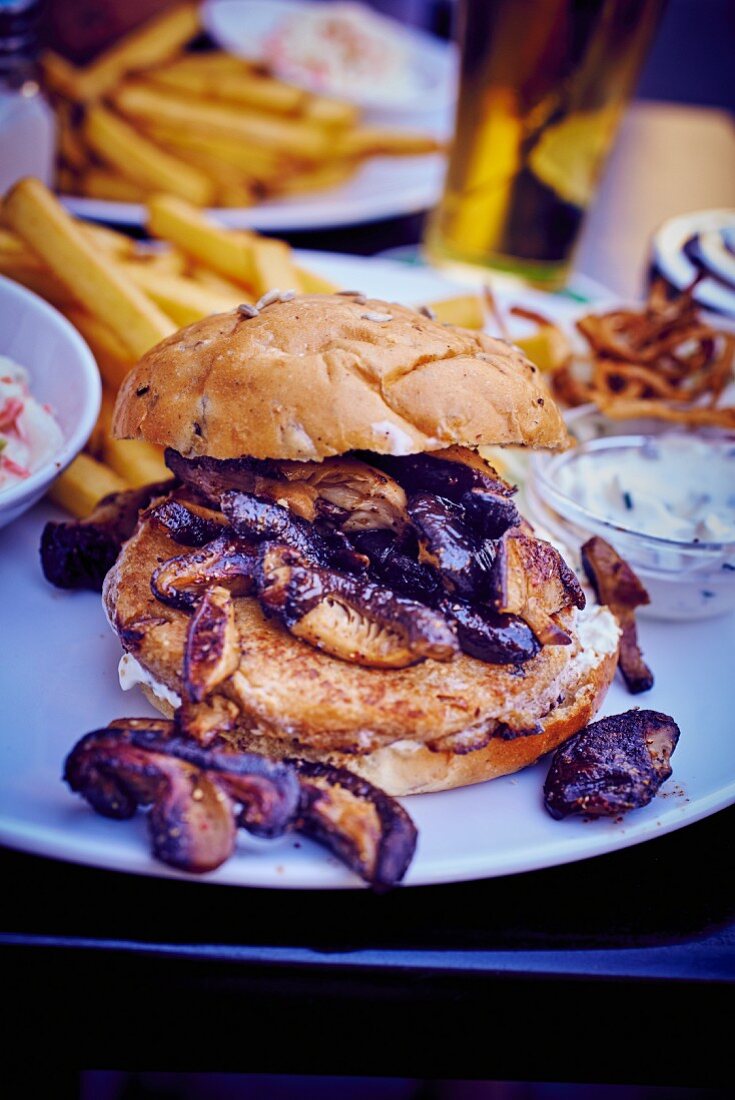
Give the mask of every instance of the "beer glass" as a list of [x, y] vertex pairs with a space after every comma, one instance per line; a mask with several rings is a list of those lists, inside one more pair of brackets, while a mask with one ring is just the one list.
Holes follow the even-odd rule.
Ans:
[[564, 284], [584, 215], [593, 198], [601, 170], [666, 0], [460, 0], [459, 19], [461, 66], [455, 132], [443, 197], [428, 221], [424, 245], [428, 257], [438, 265], [500, 271], [551, 290]]

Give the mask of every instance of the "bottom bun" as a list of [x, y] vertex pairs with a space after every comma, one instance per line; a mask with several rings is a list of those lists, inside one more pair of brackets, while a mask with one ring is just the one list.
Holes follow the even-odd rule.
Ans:
[[[601, 706], [617, 667], [619, 628], [608, 608], [594, 607], [582, 612], [577, 618], [577, 628], [583, 647], [566, 669], [563, 698], [540, 722], [540, 733], [506, 739], [495, 736], [483, 747], [469, 752], [433, 751], [421, 743], [405, 739], [364, 754], [291, 751], [291, 754], [348, 768], [392, 796], [428, 793], [479, 783], [515, 772], [534, 763], [588, 724]], [[239, 749], [278, 758], [289, 754], [282, 740], [240, 731], [228, 735]], [[141, 683], [142, 690], [153, 705], [167, 717], [173, 717], [174, 709], [169, 699], [160, 697], [149, 683]]]

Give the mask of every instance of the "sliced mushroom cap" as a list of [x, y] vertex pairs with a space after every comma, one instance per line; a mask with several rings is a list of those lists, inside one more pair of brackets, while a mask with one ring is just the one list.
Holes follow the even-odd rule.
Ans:
[[328, 529], [319, 529], [314, 525], [290, 512], [287, 508], [247, 493], [233, 491], [221, 494], [221, 507], [237, 534], [255, 541], [276, 541], [292, 548], [308, 560], [323, 566], [333, 566], [355, 572], [363, 571], [367, 563], [362, 555], [358, 554], [341, 532]]
[[454, 625], [460, 647], [467, 654], [488, 663], [503, 665], [511, 664], [520, 665], [535, 657], [541, 649], [541, 645], [526, 622], [517, 616], [498, 613], [485, 606], [456, 599], [444, 599], [440, 605], [441, 610]]
[[171, 491], [175, 483], [170, 481], [157, 483], [108, 495], [98, 502], [92, 513], [83, 520], [57, 523], [49, 521], [43, 529], [40, 548], [41, 564], [44, 575], [49, 582], [60, 588], [101, 590], [104, 577], [115, 562], [123, 544], [134, 533], [140, 510], [148, 506], [152, 500]]
[[634, 710], [602, 719], [579, 732], [556, 751], [544, 786], [545, 806], [557, 820], [574, 812], [591, 816], [618, 815], [648, 804], [672, 773], [670, 758], [677, 744], [680, 732], [676, 722], [665, 714], [648, 710]]
[[525, 620], [541, 643], [547, 645], [562, 645], [571, 643], [570, 636], [554, 621], [553, 616], [572, 603], [579, 608], [585, 607], [585, 597], [577, 578], [556, 549], [549, 543], [514, 530], [509, 532], [497, 543], [498, 551], [492, 575], [492, 602], [497, 612], [519, 616]]
[[619, 652], [619, 667], [630, 693], [639, 693], [650, 689], [654, 682], [653, 673], [644, 660], [638, 640], [635, 609], [650, 602], [648, 594], [640, 580], [628, 564], [614, 549], [610, 544], [598, 536], [594, 536], [581, 547], [581, 556], [584, 569], [600, 603], [608, 605], [618, 621], [622, 631]]
[[184, 694], [187, 700], [196, 703], [200, 702], [233, 673], [238, 668], [240, 653], [232, 596], [226, 588], [215, 586], [205, 590], [200, 602], [188, 625], [184, 655], [182, 679]]
[[151, 589], [156, 599], [181, 610], [193, 610], [204, 590], [216, 584], [225, 588], [234, 595], [244, 595], [251, 591], [258, 558], [258, 549], [256, 545], [243, 539], [223, 536], [194, 552], [169, 559], [156, 568], [151, 578]]
[[302, 793], [298, 824], [299, 831], [315, 839], [329, 848], [352, 869], [378, 890], [393, 886], [403, 878], [415, 850], [417, 833], [414, 823], [398, 802], [348, 770], [294, 758], [290, 762], [298, 771]]
[[411, 521], [418, 535], [420, 551], [418, 560], [436, 568], [446, 589], [451, 593], [472, 599], [483, 599], [489, 594], [495, 551], [495, 543], [477, 537], [466, 525], [464, 511], [461, 506], [431, 493], [419, 493], [409, 497], [408, 510]]
[[206, 456], [187, 458], [171, 448], [166, 448], [164, 455], [166, 464], [183, 484], [189, 486], [213, 504], [217, 504], [222, 493], [229, 490], [237, 489], [247, 492], [254, 492], [256, 476], [278, 478], [278, 469], [276, 465], [267, 461], [261, 461], [245, 457], [233, 459], [216, 459]]
[[402, 549], [403, 543], [389, 529], [372, 529], [351, 534], [351, 540], [354, 546], [369, 559], [369, 571], [378, 582], [390, 588], [398, 594], [432, 606], [444, 595], [444, 589], [438, 574], [432, 567], [415, 559]]
[[457, 652], [457, 643], [451, 630], [441, 615], [419, 603], [406, 599], [366, 579], [342, 574], [313, 565], [288, 547], [269, 543], [264, 549], [259, 576], [259, 597], [266, 612], [276, 616], [295, 636], [336, 657], [369, 667], [382, 668], [402, 668], [429, 657], [438, 660], [448, 660]]
[[83, 795], [96, 811], [108, 817], [129, 818], [138, 806], [153, 806], [149, 820], [154, 856], [185, 871], [202, 872], [216, 868], [233, 852], [236, 823], [258, 836], [280, 836], [294, 821], [301, 793], [294, 770], [286, 764], [269, 761], [261, 756], [204, 749], [190, 741], [176, 737], [173, 721], [131, 719], [117, 721], [113, 727], [88, 734], [77, 743], [65, 761], [64, 777], [72, 790]]
[[407, 523], [405, 493], [399, 484], [387, 474], [367, 463], [351, 457], [334, 457], [319, 463], [282, 463], [281, 468], [287, 478], [302, 481], [316, 492], [318, 498], [317, 511], [323, 501], [339, 510], [343, 518], [341, 524], [343, 530], [351, 532], [385, 528], [400, 533]]
[[164, 529], [174, 541], [180, 544], [199, 547], [212, 541], [225, 533], [227, 523], [221, 513], [194, 503], [170, 497], [152, 508], [146, 513], [146, 517], [156, 526]]
[[276, 762], [257, 756], [214, 747], [207, 749], [176, 735], [174, 722], [157, 719], [119, 719], [109, 728], [89, 733], [74, 746], [65, 763], [64, 777], [72, 790], [82, 795], [100, 814], [120, 819], [130, 818], [138, 807], [150, 806], [149, 823], [153, 854], [167, 864], [196, 874], [216, 869], [233, 851], [237, 824], [259, 837], [278, 837], [288, 830], [299, 831], [323, 844], [372, 885], [381, 890], [400, 882], [416, 849], [416, 827], [398, 802], [346, 770], [300, 760]]

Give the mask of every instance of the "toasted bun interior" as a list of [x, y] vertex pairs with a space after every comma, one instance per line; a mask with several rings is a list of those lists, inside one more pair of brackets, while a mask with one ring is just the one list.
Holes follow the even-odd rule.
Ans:
[[120, 438], [139, 438], [174, 449], [187, 456], [206, 454], [215, 458], [252, 457], [262, 459], [318, 460], [357, 449], [396, 455], [435, 450], [456, 444], [468, 446], [509, 444], [560, 449], [568, 437], [560, 414], [537, 370], [516, 347], [483, 334], [440, 324], [405, 306], [379, 300], [337, 295], [310, 295], [266, 305], [251, 319], [236, 311], [212, 316], [185, 328], [152, 349], [127, 376], [118, 394], [112, 430]]

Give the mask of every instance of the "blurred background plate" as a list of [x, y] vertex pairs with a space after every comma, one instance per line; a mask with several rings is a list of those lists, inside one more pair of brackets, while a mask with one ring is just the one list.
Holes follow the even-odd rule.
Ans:
[[[367, 9], [374, 19], [384, 21], [386, 33], [400, 43], [407, 61], [408, 79], [406, 88], [392, 96], [389, 103], [384, 95], [371, 96], [368, 92], [341, 90], [339, 96], [370, 112], [377, 110], [385, 116], [408, 112], [425, 113], [446, 110], [453, 102], [456, 73], [456, 53], [453, 46], [423, 31], [404, 25], [377, 12]], [[251, 61], [260, 62], [264, 57], [265, 41], [284, 21], [309, 9], [325, 8], [324, 4], [307, 3], [302, 0], [207, 0], [202, 9], [202, 23], [212, 39], [222, 48]], [[304, 84], [314, 91], [328, 90]], [[288, 76], [293, 83], [300, 82], [294, 77]]]

